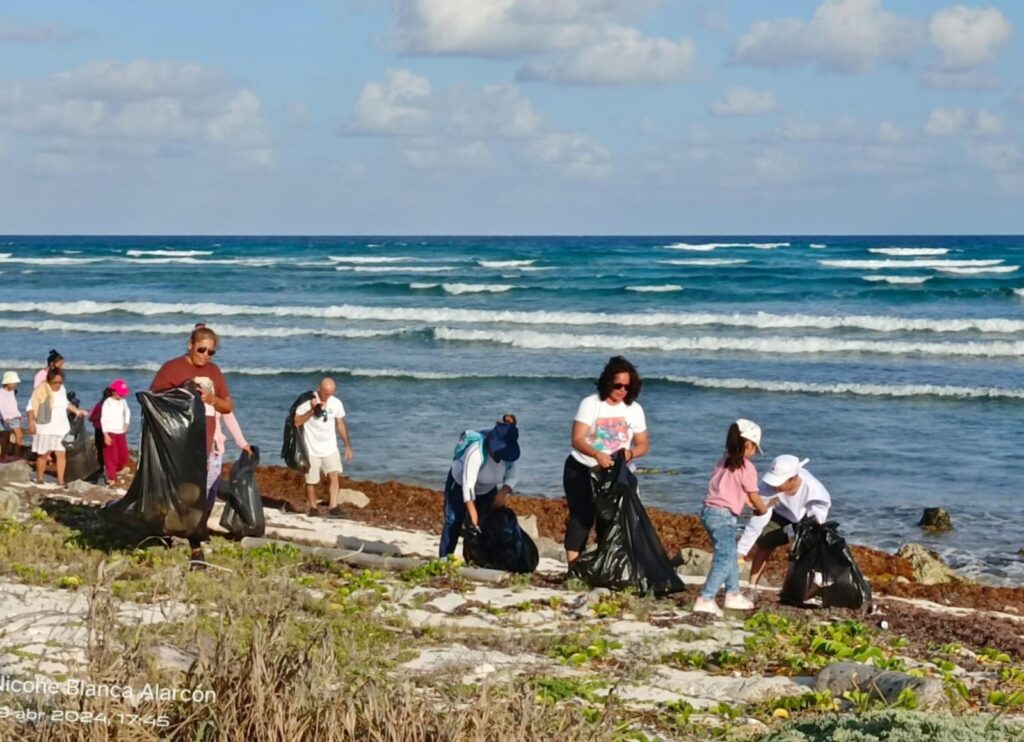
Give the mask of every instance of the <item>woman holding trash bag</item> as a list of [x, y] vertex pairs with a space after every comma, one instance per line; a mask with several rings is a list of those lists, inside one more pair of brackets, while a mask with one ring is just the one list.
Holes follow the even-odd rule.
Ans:
[[28, 409], [29, 423], [29, 432], [33, 434], [32, 451], [37, 454], [36, 464], [37, 482], [41, 484], [45, 482], [45, 469], [52, 453], [55, 459], [57, 482], [62, 487], [65, 483], [66, 456], [63, 439], [71, 430], [68, 412], [81, 417], [87, 413], [69, 402], [64, 385], [64, 372], [58, 367], [52, 367], [47, 373], [45, 382], [35, 389], [31, 398]]
[[[189, 338], [186, 354], [165, 362], [154, 377], [150, 390], [156, 393], [183, 386], [191, 381], [196, 384], [205, 407], [206, 449], [208, 460], [208, 471], [212, 468], [219, 470], [220, 453], [213, 462], [213, 447], [217, 424], [216, 417], [218, 413], [225, 415], [233, 412], [233, 402], [222, 372], [212, 360], [217, 351], [218, 338], [215, 332], [203, 323], [197, 323]], [[193, 566], [198, 568], [206, 562], [201, 546], [206, 534], [203, 527], [203, 533], [189, 537]]]
[[568, 565], [572, 565], [584, 549], [595, 522], [593, 471], [612, 468], [614, 454], [623, 449], [629, 468], [635, 471], [634, 461], [649, 451], [649, 441], [645, 416], [641, 405], [636, 401], [640, 394], [642, 382], [635, 366], [622, 356], [614, 356], [608, 361], [596, 383], [598, 392], [582, 399], [574, 418], [571, 437], [572, 449], [565, 462], [563, 473], [563, 485], [569, 511], [564, 542]]

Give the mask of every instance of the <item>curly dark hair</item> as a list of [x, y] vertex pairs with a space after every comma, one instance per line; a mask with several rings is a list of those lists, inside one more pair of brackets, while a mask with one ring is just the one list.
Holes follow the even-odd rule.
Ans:
[[628, 405], [633, 403], [640, 395], [642, 383], [639, 373], [634, 365], [622, 356], [613, 356], [606, 364], [599, 378], [595, 383], [598, 390], [599, 398], [603, 401], [610, 395], [615, 376], [621, 373], [628, 373], [630, 377], [630, 382], [624, 402]]

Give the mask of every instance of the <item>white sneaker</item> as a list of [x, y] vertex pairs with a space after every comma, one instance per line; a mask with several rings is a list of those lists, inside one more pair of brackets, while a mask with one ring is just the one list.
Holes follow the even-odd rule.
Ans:
[[724, 605], [725, 609], [747, 611], [752, 610], [756, 607], [753, 602], [749, 600], [740, 593], [731, 594], [727, 593], [725, 598]]
[[714, 600], [706, 599], [702, 597], [698, 597], [695, 601], [693, 608], [693, 612], [698, 613], [705, 613], [721, 617], [723, 616], [723, 611], [719, 607]]

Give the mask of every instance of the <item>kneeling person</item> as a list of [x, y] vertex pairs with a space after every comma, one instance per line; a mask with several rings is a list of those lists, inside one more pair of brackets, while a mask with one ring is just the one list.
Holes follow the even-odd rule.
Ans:
[[808, 515], [820, 523], [826, 522], [831, 504], [830, 494], [821, 482], [804, 468], [810, 459], [801, 460], [791, 454], [775, 457], [770, 471], [763, 476], [760, 488], [762, 497], [768, 498], [769, 509], [763, 514], [752, 518], [742, 534], [737, 549], [739, 555], [749, 555], [751, 562], [750, 585], [756, 588], [772, 551], [789, 543], [789, 535], [786, 530], [786, 526], [794, 527]]
[[306, 492], [310, 516], [318, 512], [316, 488], [320, 481], [321, 471], [327, 474], [329, 482], [329, 493], [328, 514], [336, 518], [344, 514], [338, 506], [339, 488], [339, 475], [342, 471], [341, 455], [337, 439], [339, 435], [343, 443], [345, 460], [350, 462], [353, 457], [347, 426], [344, 419], [346, 414], [342, 401], [335, 396], [336, 384], [331, 378], [323, 378], [311, 399], [301, 404], [296, 410], [294, 424], [301, 430], [309, 458], [310, 466], [305, 478]]

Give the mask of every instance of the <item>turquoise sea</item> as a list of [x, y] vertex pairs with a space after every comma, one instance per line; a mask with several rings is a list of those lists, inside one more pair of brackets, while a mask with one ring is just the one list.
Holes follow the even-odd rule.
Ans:
[[[243, 430], [273, 464], [288, 403], [326, 372], [337, 378], [357, 456], [348, 472], [358, 478], [401, 480], [441, 488], [455, 439], [467, 427], [485, 427], [507, 411], [519, 416], [524, 451], [522, 493], [558, 497], [573, 413], [610, 354], [627, 355], [641, 370], [652, 445], [641, 480], [642, 499], [668, 509], [696, 513], [730, 421], [743, 415], [765, 428], [763, 471], [776, 453], [800, 454], [834, 495], [833, 515], [851, 540], [892, 550], [908, 541], [923, 541], [964, 571], [996, 582], [1024, 583], [1022, 465], [1024, 394], [1024, 237], [764, 236], [636, 237], [0, 237], [0, 368], [32, 374], [55, 347], [67, 358], [68, 387], [90, 404], [117, 375], [144, 389], [161, 362], [183, 351], [192, 323], [203, 320], [222, 335], [217, 361], [227, 373]], [[957, 529], [948, 535], [924, 536], [915, 525], [924, 506], [949, 508]], [[137, 446], [141, 427], [136, 423], [129, 442]]]

